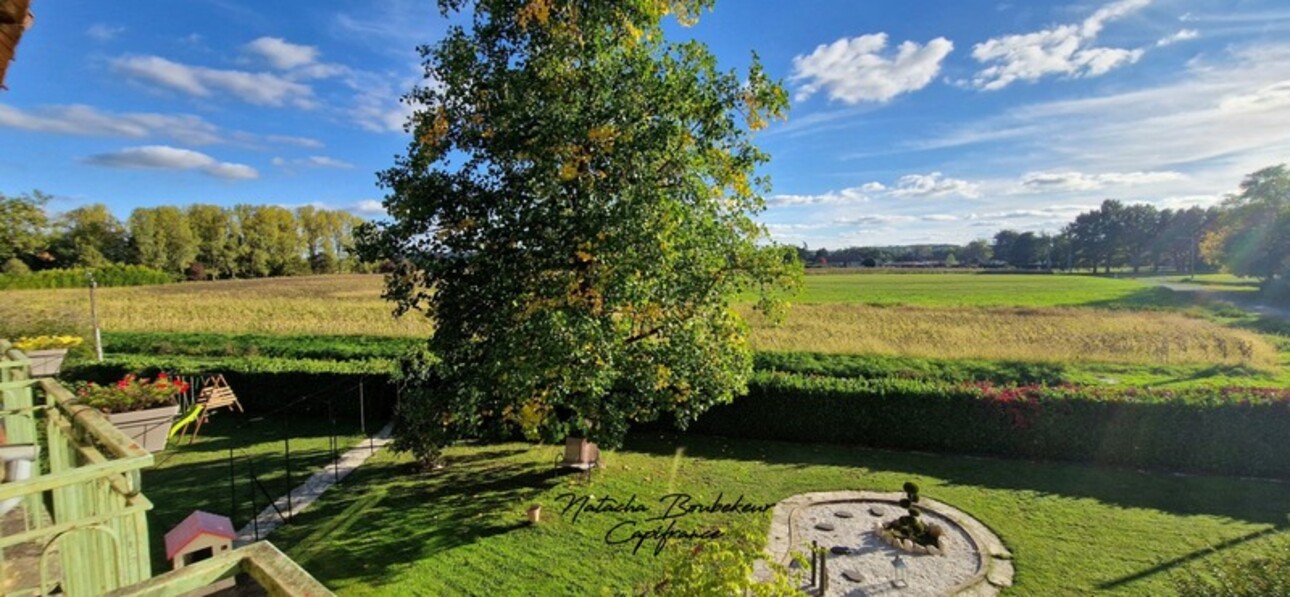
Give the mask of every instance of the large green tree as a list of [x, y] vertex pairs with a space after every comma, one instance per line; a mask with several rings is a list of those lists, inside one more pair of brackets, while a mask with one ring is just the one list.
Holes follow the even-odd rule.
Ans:
[[[398, 428], [401, 447], [424, 450], [454, 435], [521, 429], [534, 438], [578, 434], [608, 446], [618, 445], [630, 424], [670, 414], [683, 427], [706, 409], [743, 391], [752, 366], [746, 326], [730, 305], [740, 291], [763, 290], [760, 306], [774, 312], [770, 291], [795, 280], [801, 268], [792, 248], [774, 245], [755, 218], [769, 184], [755, 169], [769, 158], [751, 142], [751, 133], [787, 110], [786, 93], [765, 75], [755, 56], [747, 74], [721, 71], [703, 44], [664, 42], [662, 20], [670, 13], [689, 25], [714, 0], [439, 0], [441, 11], [469, 13], [469, 24], [451, 28], [442, 42], [423, 50], [428, 81], [410, 95], [419, 108], [408, 153], [381, 175], [391, 221], [365, 237], [368, 250], [397, 260], [401, 267], [388, 279], [387, 295], [400, 311], [421, 310], [437, 324], [428, 347], [439, 360], [434, 387], [416, 383], [405, 392]], [[416, 380], [432, 377], [414, 370]]]
[[1205, 241], [1206, 254], [1222, 263], [1226, 269], [1238, 275], [1259, 278], [1267, 288], [1290, 276], [1290, 170], [1284, 164], [1260, 170], [1246, 177], [1241, 186], [1241, 192], [1229, 197], [1224, 201], [1217, 228]]
[[187, 217], [197, 242], [197, 253], [196, 258], [204, 267], [204, 274], [210, 277], [233, 277], [237, 272], [238, 265], [240, 232], [237, 221], [232, 212], [216, 205], [204, 204], [195, 204], [187, 207]]
[[87, 267], [99, 267], [112, 263], [127, 263], [131, 258], [127, 230], [104, 204], [90, 204], [67, 211], [57, 218], [57, 236], [51, 245], [52, 251], [57, 257], [57, 264], [62, 267], [78, 266]]
[[31, 193], [14, 196], [6, 196], [0, 192], [0, 265], [16, 258], [26, 265], [34, 264], [37, 252], [43, 249], [48, 241], [49, 223], [45, 209], [50, 197], [38, 190]]
[[198, 254], [198, 240], [193, 231], [185, 212], [176, 206], [162, 206], [153, 208], [136, 208], [131, 214], [127, 222], [130, 234], [130, 242], [135, 252], [136, 262], [145, 266], [175, 274], [183, 274]]

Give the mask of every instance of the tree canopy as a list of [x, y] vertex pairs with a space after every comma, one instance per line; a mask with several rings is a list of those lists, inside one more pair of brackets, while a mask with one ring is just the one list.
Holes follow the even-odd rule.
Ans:
[[1290, 276], [1290, 171], [1285, 164], [1262, 169], [1248, 176], [1241, 184], [1241, 192], [1226, 198], [1218, 226], [1206, 239], [1206, 252], [1223, 263], [1226, 268], [1238, 275], [1259, 278], [1267, 285]]
[[751, 141], [751, 132], [786, 112], [785, 91], [765, 75], [755, 56], [746, 75], [718, 70], [714, 58], [700, 42], [670, 43], [663, 40], [662, 19], [669, 14], [689, 25], [712, 0], [440, 0], [444, 13], [463, 10], [473, 15], [469, 26], [453, 27], [440, 43], [422, 49], [428, 82], [409, 96], [419, 107], [408, 152], [381, 176], [392, 222], [367, 232], [366, 246], [403, 263], [390, 277], [386, 294], [403, 311], [418, 309], [437, 323], [428, 347], [438, 359], [436, 388], [420, 386], [406, 390], [398, 428], [402, 438], [435, 438], [520, 428], [531, 437], [557, 439], [571, 432], [612, 447], [620, 442], [630, 423], [670, 414], [681, 427], [711, 406], [742, 392], [752, 367], [746, 327], [730, 307], [733, 297], [746, 290], [762, 290], [760, 307], [773, 313], [772, 290], [795, 282], [801, 268], [793, 249], [774, 245], [755, 218], [770, 183], [755, 170], [769, 158]]

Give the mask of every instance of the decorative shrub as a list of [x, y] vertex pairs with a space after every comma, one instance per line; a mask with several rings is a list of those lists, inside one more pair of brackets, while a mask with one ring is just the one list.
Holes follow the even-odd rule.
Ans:
[[81, 387], [77, 392], [83, 404], [108, 413], [128, 412], [175, 404], [177, 396], [188, 389], [188, 384], [180, 380], [172, 380], [165, 372], [157, 374], [156, 379], [141, 378], [134, 374], [128, 374], [114, 385], [102, 386], [91, 382]]
[[907, 514], [885, 525], [884, 529], [897, 539], [907, 540], [924, 547], [941, 547], [940, 541], [943, 531], [937, 525], [924, 523], [921, 519], [921, 510], [917, 504], [920, 500], [919, 489], [915, 483], [907, 482], [903, 486], [903, 490], [907, 496], [900, 501], [901, 507], [906, 508]]

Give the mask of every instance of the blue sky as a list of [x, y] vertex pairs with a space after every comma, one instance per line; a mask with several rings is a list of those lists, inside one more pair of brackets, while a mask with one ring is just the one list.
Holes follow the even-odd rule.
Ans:
[[[774, 188], [762, 219], [778, 240], [815, 247], [968, 241], [1005, 228], [1055, 231], [1076, 214], [1108, 197], [1172, 207], [1214, 204], [1250, 171], [1290, 159], [1290, 8], [1283, 0], [907, 1], [903, 2], [723, 0], [693, 28], [668, 27], [673, 36], [703, 39], [727, 67], [743, 67], [755, 49], [772, 75], [783, 78], [794, 103], [788, 120], [758, 134], [759, 143], [771, 153]], [[135, 0], [126, 4], [35, 0], [36, 24], [24, 38], [0, 99], [0, 192], [11, 194], [36, 189], [55, 195], [54, 211], [102, 201], [124, 218], [133, 207], [196, 202], [314, 204], [380, 216], [375, 174], [406, 146], [401, 124], [410, 112], [397, 98], [421, 79], [415, 45], [436, 41], [446, 26], [431, 1], [261, 2], [230, 0]]]

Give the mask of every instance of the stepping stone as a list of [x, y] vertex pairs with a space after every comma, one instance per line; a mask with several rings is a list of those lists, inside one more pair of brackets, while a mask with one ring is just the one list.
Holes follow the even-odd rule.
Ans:
[[839, 518], [848, 519], [853, 518], [853, 514], [848, 511], [838, 511], [833, 514]]
[[884, 511], [876, 507], [871, 507], [868, 512], [871, 515], [875, 517], [881, 517], [885, 515]]
[[815, 529], [822, 531], [830, 532], [835, 530], [835, 526], [830, 523], [822, 522], [815, 525]]
[[843, 572], [842, 576], [847, 580], [858, 583], [864, 582], [864, 576], [861, 572], [854, 570], [848, 570]]
[[851, 548], [844, 546], [834, 546], [830, 548], [830, 552], [836, 555], [846, 555], [851, 553]]

